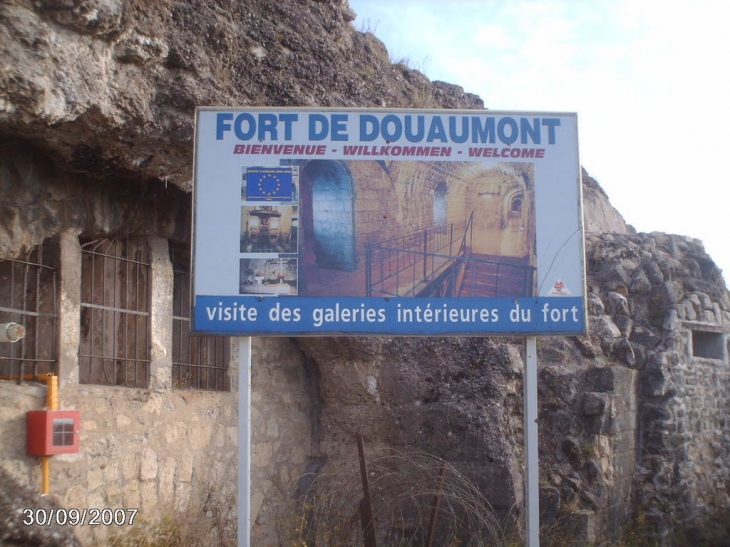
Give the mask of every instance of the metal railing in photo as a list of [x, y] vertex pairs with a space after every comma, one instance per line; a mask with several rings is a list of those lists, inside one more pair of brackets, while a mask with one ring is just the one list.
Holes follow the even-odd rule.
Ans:
[[446, 296], [438, 293], [443, 290], [453, 269], [465, 255], [471, 245], [473, 218], [473, 212], [467, 219], [379, 242], [366, 245], [366, 296]]
[[535, 267], [524, 263], [522, 259], [472, 254], [473, 226], [473, 212], [468, 219], [375, 243], [366, 245], [366, 295], [390, 297], [528, 297], [534, 295]]

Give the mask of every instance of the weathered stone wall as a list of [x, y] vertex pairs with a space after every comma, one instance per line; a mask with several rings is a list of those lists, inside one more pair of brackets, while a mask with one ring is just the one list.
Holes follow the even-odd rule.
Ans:
[[626, 502], [632, 498], [637, 442], [637, 372], [604, 356], [565, 358], [576, 349], [553, 341], [540, 343], [539, 356], [541, 361], [539, 397], [541, 414], [540, 435], [541, 475], [544, 481], [541, 491], [542, 526], [560, 533], [570, 532], [572, 544], [577, 546], [599, 541], [618, 542], [625, 524], [633, 517], [631, 504]]
[[[138, 508], [136, 527], [79, 527], [75, 531], [85, 545], [98, 545], [111, 536], [168, 526], [186, 522], [185, 534], [200, 536], [208, 544], [234, 541], [236, 530], [236, 494], [238, 470], [238, 345], [232, 340], [230, 367], [231, 391], [218, 392], [172, 389], [172, 269], [166, 237], [176, 234], [176, 222], [186, 225], [185, 210], [189, 211], [189, 198], [170, 188], [171, 196], [130, 201], [136, 190], [131, 182], [123, 192], [78, 178], [68, 179], [59, 174], [38, 155], [17, 149], [0, 157], [0, 182], [5, 210], [13, 213], [0, 217], [1, 257], [12, 257], [47, 239], [54, 239], [59, 254], [58, 345], [61, 408], [81, 411], [81, 452], [51, 458], [51, 499], [62, 508]], [[80, 236], [112, 236], [118, 235], [147, 235], [152, 255], [151, 363], [149, 389], [80, 384], [78, 370], [81, 268]], [[317, 421], [318, 396], [306, 360], [290, 339], [255, 339], [252, 375], [253, 429], [251, 512], [256, 524], [253, 532], [260, 545], [279, 545], [276, 516], [287, 515], [293, 520], [292, 484], [319, 456], [312, 442]], [[35, 383], [1, 380], [0, 385], [0, 466], [18, 483], [38, 492], [42, 484], [38, 458], [25, 455], [25, 412], [46, 406], [46, 388]], [[138, 187], [137, 196], [145, 194], [144, 187]], [[124, 230], [137, 227], [139, 234]]]
[[[152, 254], [152, 293], [156, 295], [150, 308], [151, 336], [150, 389], [133, 389], [79, 383], [78, 371], [80, 290], [80, 245], [77, 232], [60, 233], [59, 342], [60, 409], [75, 409], [81, 412], [81, 448], [79, 453], [55, 456], [52, 460], [51, 493], [61, 508], [138, 508], [138, 526], [174, 519], [176, 515], [193, 514], [200, 517], [199, 532], [211, 538], [230, 537], [235, 533], [231, 517], [234, 512], [235, 486], [224, 479], [235, 475], [237, 437], [236, 368], [230, 368], [233, 391], [210, 393], [171, 390], [172, 273], [166, 241], [159, 238], [150, 238]], [[3, 419], [0, 423], [4, 443], [0, 444], [0, 465], [24, 485], [40, 488], [38, 458], [25, 456], [26, 411], [44, 408], [46, 402], [45, 389], [32, 384], [1, 381]], [[77, 534], [87, 544], [98, 544], [112, 535], [133, 531], [133, 527], [79, 527]], [[93, 203], [93, 195], [84, 197]]]
[[[656, 350], [650, 353], [642, 373], [641, 384], [642, 407], [640, 412], [642, 456], [639, 471], [645, 487], [640, 490], [640, 500], [649, 521], [657, 530], [665, 545], [676, 545], [676, 537], [707, 539], [707, 528], [709, 521], [720, 518], [730, 503], [727, 487], [730, 482], [727, 457], [730, 447], [730, 430], [727, 417], [730, 410], [730, 373], [726, 348], [729, 325], [727, 319], [727, 302], [725, 298], [719, 315], [717, 303], [701, 292], [693, 292], [685, 295], [677, 313], [670, 313], [664, 324], [662, 342]], [[693, 353], [692, 338], [697, 332], [714, 334], [722, 340], [726, 350], [715, 358], [700, 357]], [[711, 321], [681, 321], [687, 318], [685, 310], [691, 310]], [[692, 307], [683, 307], [684, 303], [692, 303]]]
[[323, 473], [357, 461], [356, 432], [364, 437], [369, 455], [393, 451], [404, 453], [421, 452], [442, 458], [452, 464], [481, 490], [501, 517], [514, 516], [520, 511], [523, 495], [520, 461], [524, 461], [520, 396], [522, 368], [519, 345], [501, 344], [486, 338], [453, 338], [307, 338], [297, 340], [308, 356], [318, 364], [323, 405], [320, 420], [322, 436], [319, 447], [328, 458]]
[[[235, 537], [235, 482], [226, 479], [236, 476], [237, 454], [237, 425], [235, 393], [205, 393], [155, 392], [113, 387], [66, 385], [60, 392], [60, 408], [81, 410], [81, 448], [79, 454], [56, 455], [51, 461], [51, 494], [61, 508], [138, 508], [137, 527], [188, 514], [200, 520], [198, 530], [211, 539]], [[45, 388], [0, 382], [3, 444], [0, 453], [0, 465], [21, 483], [40, 490], [41, 476], [38, 458], [25, 456], [25, 412], [44, 408]], [[108, 537], [131, 532], [135, 527], [88, 526], [75, 529], [78, 536], [87, 545], [102, 544]]]
[[[730, 330], [730, 300], [720, 272], [704, 251], [701, 242], [688, 237], [654, 234], [598, 235], [588, 237], [588, 257], [592, 285], [606, 303], [606, 309], [617, 329], [625, 335], [614, 347], [614, 353], [628, 366], [638, 371], [636, 478], [634, 485], [635, 516], [649, 525], [648, 533], [656, 534], [662, 545], [682, 545], [689, 541], [715, 541], [728, 531], [713, 530], [709, 523], [728, 509], [728, 455], [730, 443], [727, 420], [729, 391], [727, 335]], [[701, 354], [709, 335], [711, 359]]]
[[[162, 522], [168, 513], [201, 516], [202, 534], [229, 538], [235, 528], [234, 493], [237, 454], [236, 353], [232, 352], [232, 393], [182, 392], [171, 388], [169, 338], [171, 274], [166, 237], [174, 237], [185, 224], [185, 196], [176, 191], [146, 201], [140, 212], [132, 207], [134, 194], [146, 191], [131, 181], [121, 193], [78, 177], [69, 180], [32, 152], [16, 148], [1, 159], [4, 206], [13, 213], [2, 220], [7, 255], [50, 237], [58, 237], [61, 250], [60, 341], [61, 406], [82, 410], [82, 453], [53, 459], [53, 487], [60, 506], [109, 507], [136, 504], [151, 524]], [[728, 481], [725, 457], [730, 443], [726, 418], [728, 392], [726, 335], [730, 306], [719, 274], [696, 240], [660, 234], [606, 234], [588, 236], [590, 337], [582, 339], [552, 338], [540, 342], [541, 458], [544, 522], [569, 527], [579, 543], [602, 537], [618, 540], [623, 527], [639, 514], [668, 545], [683, 533], [703, 533], [705, 519], [728, 505], [721, 485]], [[388, 448], [425, 451], [451, 461], [480, 487], [498, 511], [505, 514], [522, 504], [520, 383], [522, 362], [518, 346], [481, 339], [427, 340], [280, 339], [254, 339], [252, 497], [253, 535], [261, 545], [276, 545], [295, 530], [297, 484], [302, 473], [326, 472], [355, 459], [354, 433], [362, 432], [372, 452]], [[153, 360], [150, 390], [80, 385], [77, 372], [80, 262], [79, 234], [111, 235], [124, 228], [127, 214], [149, 239], [153, 253]], [[24, 455], [24, 412], [43, 405], [44, 389], [4, 382], [2, 386], [2, 467], [23, 484], [38, 487], [37, 461]], [[691, 331], [722, 336], [719, 359], [692, 353], [708, 342]], [[78, 530], [85, 542], [95, 543], [115, 530]]]
[[285, 544], [292, 536], [300, 523], [301, 507], [297, 504], [301, 491], [300, 479], [320, 470], [328, 457], [319, 444], [322, 437], [320, 419], [322, 404], [319, 392], [319, 373], [315, 364], [304, 356], [294, 341], [288, 338], [257, 338], [252, 338], [252, 447], [251, 470], [252, 491], [251, 500], [252, 540], [255, 545], [274, 546]]
[[[167, 380], [155, 389], [144, 390], [107, 386], [81, 385], [71, 380], [64, 381], [60, 393], [60, 408], [81, 410], [81, 448], [78, 454], [56, 456], [52, 460], [51, 495], [60, 508], [139, 508], [137, 528], [82, 527], [75, 530], [86, 545], [96, 545], [110, 536], [139, 531], [140, 526], [157, 527], [185, 521], [186, 534], [203, 536], [208, 544], [234, 541], [236, 530], [236, 498], [238, 459], [237, 353], [233, 347], [231, 365], [232, 392], [207, 392], [170, 389], [170, 367], [152, 357], [157, 377]], [[251, 515], [255, 522], [253, 533], [258, 545], [278, 545], [282, 526], [277, 519], [291, 519], [282, 527], [289, 534], [296, 519], [292, 498], [296, 479], [320, 459], [312, 442], [317, 422], [317, 394], [302, 355], [289, 339], [268, 340], [255, 338], [252, 377], [253, 426]], [[0, 381], [0, 466], [21, 483], [39, 491], [41, 478], [37, 458], [25, 456], [25, 412], [45, 407], [46, 389], [35, 384]], [[63, 345], [61, 349], [71, 353], [73, 349]]]

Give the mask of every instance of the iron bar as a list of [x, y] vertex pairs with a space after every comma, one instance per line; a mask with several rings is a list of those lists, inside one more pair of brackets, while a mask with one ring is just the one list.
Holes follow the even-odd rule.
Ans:
[[357, 433], [356, 435], [360, 466], [361, 478], [364, 496], [360, 504], [361, 521], [365, 547], [377, 547], [375, 532], [375, 527], [369, 481], [365, 456], [363, 438], [361, 434]]
[[371, 277], [371, 251], [370, 244], [366, 243], [365, 261], [366, 261], [365, 267], [366, 283], [365, 281], [366, 291], [366, 296], [368, 297], [372, 296], [371, 293], [371, 283], [370, 285]]
[[[28, 301], [29, 289], [28, 283], [29, 271], [30, 266], [26, 264], [22, 268], [22, 287], [23, 287], [20, 304], [22, 309], [29, 309]], [[24, 344], [20, 346], [21, 363], [20, 361], [21, 376], [25, 371], [26, 360], [30, 344]], [[35, 335], [33, 342], [38, 338]], [[37, 348], [36, 344], [33, 344], [34, 348]], [[37, 293], [38, 287], [35, 287]], [[33, 370], [37, 367], [33, 366]]]
[[149, 317], [149, 312], [143, 311], [139, 311], [126, 309], [122, 307], [108, 306], [96, 304], [86, 303], [81, 303], [81, 308], [97, 309], [105, 311], [117, 312], [132, 315], [137, 315], [147, 317]]
[[190, 333], [191, 302], [189, 297], [191, 277], [186, 253], [181, 252], [180, 246], [171, 245], [170, 256], [173, 267], [173, 340], [172, 373], [173, 387], [180, 389], [199, 389], [213, 391], [229, 391], [230, 387], [228, 372], [229, 362], [229, 339], [225, 337], [195, 336]]
[[422, 254], [423, 258], [423, 279], [426, 280], [427, 278], [427, 268], [428, 246], [429, 239], [428, 236], [428, 232], [427, 230], [423, 232], [423, 250]]
[[443, 485], [446, 463], [444, 462], [441, 466], [437, 483], [436, 493], [432, 505], [432, 509], [430, 518], [428, 531], [425, 543], [425, 547], [432, 547], [436, 524], [438, 511], [441, 499], [440, 493]]
[[151, 268], [148, 247], [144, 238], [134, 239], [108, 239], [91, 241], [82, 244], [82, 297], [81, 308], [86, 311], [85, 329], [82, 333], [82, 347], [79, 353], [81, 382], [134, 387], [146, 387], [149, 383], [150, 359], [149, 355], [150, 295]]
[[12, 377], [20, 382], [26, 379], [53, 372], [57, 361], [56, 357], [57, 285], [57, 268], [48, 264], [49, 253], [44, 251], [46, 245], [40, 244], [24, 255], [15, 259], [0, 259], [0, 293], [3, 297], [0, 301], [0, 322], [14, 321], [24, 325], [26, 334], [22, 341], [0, 347], [0, 374], [4, 377]]

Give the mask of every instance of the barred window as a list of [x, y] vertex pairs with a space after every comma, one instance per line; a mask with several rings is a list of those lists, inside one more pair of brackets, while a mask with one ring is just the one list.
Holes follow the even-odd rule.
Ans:
[[17, 323], [25, 327], [25, 337], [17, 342], [0, 344], [0, 379], [23, 381], [28, 380], [43, 381], [48, 373], [57, 373], [57, 267], [57, 250], [53, 247], [41, 244], [23, 256], [13, 259], [0, 259], [0, 323]]
[[173, 314], [173, 349], [172, 384], [174, 388], [185, 389], [196, 389], [216, 391], [230, 391], [230, 381], [228, 370], [230, 355], [228, 337], [201, 336], [190, 336], [191, 295], [190, 252], [187, 246], [171, 244], [170, 253], [174, 276]]
[[81, 325], [81, 335], [79, 355], [79, 378], [81, 383], [91, 384], [114, 385], [143, 388], [148, 386], [150, 369], [150, 294], [151, 272], [149, 248], [145, 240], [141, 239], [100, 239], [82, 242]]

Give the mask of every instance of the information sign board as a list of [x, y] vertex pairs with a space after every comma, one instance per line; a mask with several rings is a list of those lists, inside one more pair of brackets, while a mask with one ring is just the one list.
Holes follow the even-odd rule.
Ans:
[[539, 335], [584, 333], [586, 320], [582, 205], [576, 114], [555, 113], [384, 109], [198, 108], [196, 115], [194, 228], [193, 331], [229, 335]]

